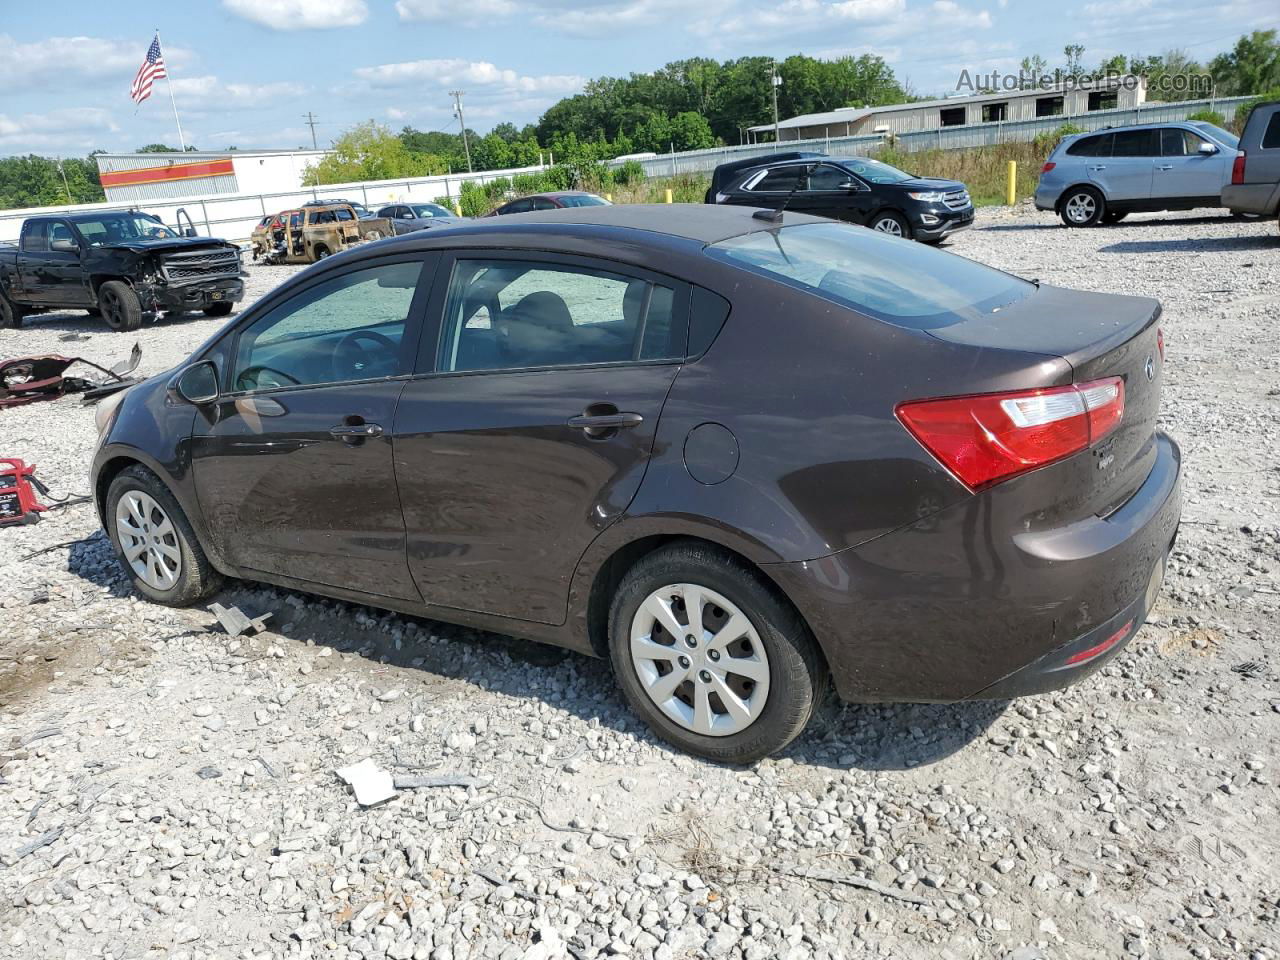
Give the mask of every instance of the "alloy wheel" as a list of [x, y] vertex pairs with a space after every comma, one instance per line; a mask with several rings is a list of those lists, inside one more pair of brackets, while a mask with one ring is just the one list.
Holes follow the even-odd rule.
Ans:
[[176, 584], [182, 571], [182, 557], [176, 530], [171, 520], [154, 498], [142, 490], [129, 490], [118, 501], [115, 512], [116, 529], [121, 551], [133, 572], [147, 585], [157, 590], [169, 590]]
[[889, 217], [885, 217], [875, 223], [873, 229], [879, 232], [884, 232], [891, 235], [900, 237], [904, 234], [901, 225], [896, 219]]
[[726, 736], [739, 733], [756, 721], [764, 710], [770, 687], [770, 666], [764, 646], [750, 619], [736, 605], [717, 592], [695, 584], [679, 583], [662, 587], [650, 593], [633, 616], [630, 632], [630, 654], [635, 673], [649, 698], [668, 718], [686, 729], [705, 736]]
[[120, 329], [125, 324], [125, 307], [119, 297], [113, 291], [107, 290], [102, 293], [100, 300], [99, 309], [108, 326], [114, 329]]
[[1065, 208], [1068, 217], [1072, 222], [1082, 224], [1087, 223], [1095, 216], [1097, 208], [1096, 202], [1093, 196], [1087, 193], [1078, 193], [1069, 198]]

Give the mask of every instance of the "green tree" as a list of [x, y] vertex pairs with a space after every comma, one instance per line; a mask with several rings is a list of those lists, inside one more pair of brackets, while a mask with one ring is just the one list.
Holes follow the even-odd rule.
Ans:
[[1259, 30], [1238, 39], [1233, 49], [1214, 58], [1209, 65], [1209, 71], [1214, 77], [1219, 95], [1254, 95], [1280, 85], [1280, 45], [1277, 41], [1277, 30]]
[[434, 154], [412, 152], [400, 137], [383, 125], [368, 120], [346, 131], [336, 141], [332, 152], [317, 164], [309, 167], [302, 178], [305, 185], [312, 185], [381, 180], [403, 177], [427, 176], [446, 172], [446, 163]]

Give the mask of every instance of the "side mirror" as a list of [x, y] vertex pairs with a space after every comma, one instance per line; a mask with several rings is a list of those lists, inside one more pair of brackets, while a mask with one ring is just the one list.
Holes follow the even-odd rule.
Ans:
[[1203, 155], [1212, 155], [1219, 152], [1216, 146], [1207, 142], [1203, 142], [1199, 145], [1198, 152]]
[[858, 188], [857, 182], [851, 179], [840, 183], [839, 188], [852, 192], [856, 192]]
[[413, 213], [408, 212], [400, 214], [400, 218], [408, 220], [414, 219]]
[[188, 226], [183, 232], [183, 235], [187, 237], [194, 237], [198, 236], [196, 229], [192, 226]]
[[77, 253], [80, 248], [74, 239], [55, 239], [50, 241], [50, 250], [54, 252]]
[[174, 392], [183, 400], [191, 404], [200, 405], [210, 403], [219, 397], [218, 372], [213, 361], [203, 361], [186, 368], [177, 375], [170, 385]]

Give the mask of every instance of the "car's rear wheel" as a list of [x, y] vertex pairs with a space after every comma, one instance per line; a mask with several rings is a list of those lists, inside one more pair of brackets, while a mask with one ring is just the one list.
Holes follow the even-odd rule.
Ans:
[[1060, 217], [1068, 227], [1081, 227], [1094, 226], [1101, 221], [1105, 213], [1105, 203], [1101, 194], [1092, 188], [1086, 187], [1073, 188], [1064, 198], [1060, 207]]
[[112, 482], [108, 490], [105, 513], [109, 534], [123, 569], [139, 592], [153, 601], [171, 606], [187, 606], [210, 596], [220, 587], [223, 578], [210, 564], [183, 511], [171, 493], [154, 473], [140, 465], [124, 469]]
[[0, 329], [20, 327], [25, 314], [21, 307], [10, 302], [4, 295], [0, 293]]
[[325, 244], [317, 244], [313, 249], [314, 257], [316, 261], [321, 260], [330, 256], [330, 250]]
[[706, 544], [675, 544], [646, 556], [624, 576], [611, 606], [610, 651], [616, 677], [630, 705], [661, 738], [686, 751], [721, 762], [750, 763], [783, 748], [804, 730], [827, 688], [827, 671], [810, 632], [794, 610], [750, 567], [730, 555]]
[[227, 316], [233, 311], [233, 303], [224, 301], [211, 304], [203, 309], [203, 313], [207, 316], [212, 317], [222, 317]]
[[142, 322], [142, 311], [140, 302], [136, 293], [128, 284], [122, 281], [109, 281], [102, 284], [98, 294], [99, 300], [98, 308], [104, 320], [113, 331], [130, 331], [138, 329]]
[[896, 213], [888, 212], [875, 215], [870, 224], [873, 230], [891, 235], [910, 239], [911, 235], [910, 227], [906, 220]]
[[1120, 222], [1128, 215], [1128, 211], [1107, 211], [1103, 217], [1103, 222], [1106, 224], [1112, 224]]

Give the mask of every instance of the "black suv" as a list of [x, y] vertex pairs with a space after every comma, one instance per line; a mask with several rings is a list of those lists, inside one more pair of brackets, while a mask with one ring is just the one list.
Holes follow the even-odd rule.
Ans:
[[737, 161], [717, 167], [705, 201], [776, 209], [783, 206], [790, 210], [847, 221], [897, 236], [933, 243], [972, 224], [975, 215], [967, 188], [959, 181], [917, 177], [871, 158], [788, 154], [777, 157]]

